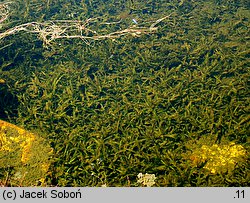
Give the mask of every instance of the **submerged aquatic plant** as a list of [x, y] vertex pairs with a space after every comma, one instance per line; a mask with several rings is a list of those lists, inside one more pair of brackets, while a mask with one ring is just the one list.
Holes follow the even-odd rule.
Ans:
[[[209, 1], [171, 1], [154, 1], [154, 5], [140, 1], [134, 9], [125, 8], [128, 18], [122, 17], [112, 10], [107, 13], [108, 1], [91, 1], [93, 6], [86, 3], [85, 12], [77, 5], [79, 1], [69, 1], [61, 6], [56, 0], [46, 6], [46, 12], [38, 12], [32, 5], [35, 0], [31, 0], [26, 9], [26, 18], [19, 22], [22, 11], [13, 12], [4, 22], [1, 44], [6, 45], [0, 48], [1, 78], [7, 81], [1, 87], [8, 87], [8, 92], [16, 96], [17, 100], [15, 104], [1, 106], [0, 112], [12, 112], [12, 105], [17, 109], [12, 122], [23, 124], [28, 129], [41, 129], [55, 152], [56, 160], [50, 168], [50, 176], [38, 178], [41, 183], [52, 181], [55, 186], [149, 186], [155, 182], [155, 176], [140, 173], [137, 180], [133, 181], [141, 169], [157, 174], [157, 186], [222, 186], [249, 185], [249, 166], [243, 146], [247, 148], [247, 124], [249, 119], [247, 109], [249, 105], [248, 92], [247, 52], [248, 23], [247, 12], [227, 10], [228, 3], [223, 0], [223, 10]], [[9, 152], [12, 134], [2, 138], [6, 150], [0, 153], [13, 155], [21, 166], [31, 162], [33, 155], [32, 137], [25, 141], [15, 142], [19, 153]], [[239, 144], [224, 142], [216, 145], [214, 140], [201, 142], [196, 140], [204, 135], [227, 136], [227, 140], [236, 140]], [[196, 141], [186, 147], [191, 151], [183, 161], [182, 154], [186, 153], [186, 148], [182, 146], [191, 139]], [[22, 179], [24, 172], [18, 170], [10, 174], [18, 181]], [[46, 46], [52, 42], [53, 47], [45, 50], [35, 36], [40, 36]], [[138, 15], [138, 24], [131, 23], [131, 19]], [[220, 176], [221, 171], [233, 171], [233, 173]], [[18, 24], [26, 22], [39, 22], [28, 24], [22, 24], [14, 29]], [[24, 33], [18, 33], [18, 28], [25, 28]], [[35, 32], [33, 39], [26, 31]], [[0, 95], [0, 104], [7, 100]], [[16, 19], [16, 23], [9, 23], [11, 19]], [[113, 40], [98, 40], [106, 37]], [[89, 47], [83, 44], [92, 42]], [[99, 18], [90, 18], [93, 16], [102, 16]], [[74, 37], [83, 40], [71, 40]], [[44, 172], [48, 166], [43, 165]], [[62, 19], [66, 21], [56, 21]]]

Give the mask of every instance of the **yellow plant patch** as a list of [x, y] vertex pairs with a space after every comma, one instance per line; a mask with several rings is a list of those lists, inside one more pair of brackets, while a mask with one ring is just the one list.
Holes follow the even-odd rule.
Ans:
[[242, 145], [234, 143], [235, 142], [226, 142], [219, 144], [212, 144], [211, 139], [210, 141], [207, 137], [206, 139], [202, 139], [194, 144], [194, 143], [190, 145], [190, 143], [188, 146], [191, 151], [191, 152], [188, 156], [194, 166], [198, 166], [199, 165], [204, 164], [203, 168], [208, 170], [211, 174], [215, 174], [221, 172], [221, 173], [228, 172], [232, 172], [235, 168], [236, 164], [244, 160], [247, 156], [247, 151]]
[[0, 120], [0, 170], [1, 176], [6, 176], [11, 177], [9, 182], [14, 185], [26, 186], [37, 185], [38, 181], [44, 179], [49, 169], [49, 159], [53, 152], [44, 139], [43, 139], [37, 135], [27, 131], [19, 127], [7, 122]]

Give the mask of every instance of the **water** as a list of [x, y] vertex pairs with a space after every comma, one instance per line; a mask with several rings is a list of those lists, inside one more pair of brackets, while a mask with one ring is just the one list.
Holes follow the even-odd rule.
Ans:
[[210, 0], [188, 1], [168, 1], [164, 0], [148, 1], [42, 1], [31, 1], [18, 1], [8, 4], [9, 16], [1, 22], [0, 31], [0, 80], [5, 82], [0, 84], [0, 118], [40, 133], [48, 141], [55, 152], [55, 178], [48, 175], [48, 184], [64, 186], [139, 186], [136, 178], [138, 174], [153, 174], [157, 177], [155, 186], [220, 186], [247, 185], [249, 179], [246, 174], [249, 169], [244, 157], [238, 164], [245, 170], [234, 169], [232, 173], [221, 176], [210, 174], [205, 162], [194, 167], [192, 151], [199, 151], [202, 146], [200, 139], [211, 140], [205, 144], [212, 147], [216, 144], [224, 146], [232, 141], [248, 149], [249, 141], [247, 134], [249, 95], [248, 72], [249, 62], [249, 3], [245, 1], [216, 1]]

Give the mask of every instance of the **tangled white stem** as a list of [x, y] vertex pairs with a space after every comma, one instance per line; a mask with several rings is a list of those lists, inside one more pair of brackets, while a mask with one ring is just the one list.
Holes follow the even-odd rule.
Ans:
[[[156, 25], [167, 18], [168, 18], [172, 15], [170, 14], [154, 21], [149, 27], [141, 27], [137, 24], [124, 29], [108, 33], [109, 34], [98, 34], [97, 31], [91, 29], [90, 24], [98, 23], [101, 18], [90, 18], [84, 21], [72, 20], [60, 20], [41, 22], [31, 22], [12, 27], [5, 31], [0, 33], [0, 40], [5, 38], [8, 36], [13, 35], [21, 31], [29, 33], [36, 33], [43, 42], [45, 46], [51, 45], [51, 42], [57, 39], [65, 38], [69, 39], [76, 38], [82, 39], [86, 44], [90, 40], [114, 39], [126, 35], [131, 35], [137, 37], [143, 34], [148, 34], [156, 31], [157, 29]], [[0, 3], [0, 24], [8, 18], [9, 14], [9, 8], [8, 3]], [[117, 24], [121, 22], [121, 20], [116, 22], [102, 22], [98, 24], [107, 25]]]
[[8, 18], [9, 14], [9, 10], [10, 10], [8, 5], [12, 2], [2, 2], [4, 3], [0, 3], [0, 26], [2, 22], [3, 22]]

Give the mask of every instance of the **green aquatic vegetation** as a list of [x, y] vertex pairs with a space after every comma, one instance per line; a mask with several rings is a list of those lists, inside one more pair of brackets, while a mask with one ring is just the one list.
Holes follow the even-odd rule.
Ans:
[[[5, 86], [0, 86], [0, 95], [13, 94], [17, 99], [17, 112], [15, 117], [10, 117], [11, 121], [32, 130], [39, 129], [41, 136], [49, 142], [54, 152], [53, 162], [46, 180], [48, 184], [60, 186], [139, 186], [138, 179], [142, 183], [143, 174], [154, 174], [156, 178], [154, 186], [249, 186], [249, 155], [237, 163], [240, 167], [230, 165], [230, 173], [223, 171], [211, 174], [213, 168], [199, 157], [185, 157], [192, 149], [194, 153], [202, 147], [196, 143], [205, 138], [211, 138], [209, 147], [218, 153], [217, 147], [226, 140], [249, 149], [248, 129], [249, 117], [247, 113], [249, 109], [248, 89], [247, 32], [248, 21], [247, 8], [243, 8], [244, 1], [238, 1], [238, 8], [225, 1], [164, 1], [158, 0], [153, 2], [131, 1], [111, 2], [117, 5], [124, 5], [124, 11], [120, 6], [107, 9], [109, 5], [101, 1], [93, 1], [83, 2], [71, 1], [65, 4], [60, 1], [54, 3], [30, 1], [26, 19], [48, 19], [75, 18], [81, 20], [102, 13], [104, 18], [123, 19], [120, 29], [134, 17], [139, 23], [142, 18], [146, 23], [159, 17], [166, 12], [165, 7], [173, 14], [160, 25], [156, 33], [135, 38], [129, 36], [110, 41], [97, 41], [88, 46], [80, 40], [63, 40], [49, 49], [44, 49], [34, 37], [24, 35], [17, 37], [19, 42], [8, 48], [0, 58], [1, 67], [0, 72], [1, 76], [6, 82]], [[9, 113], [13, 110], [12, 99], [6, 104], [5, 96], [0, 98], [0, 104], [4, 103], [4, 111]], [[30, 15], [36, 8], [46, 10], [44, 18], [39, 12], [34, 16]], [[208, 159], [211, 154], [209, 150], [205, 150]], [[8, 43], [15, 43], [13, 37]], [[35, 41], [29, 44], [30, 37]], [[192, 158], [199, 161], [193, 163]]]

